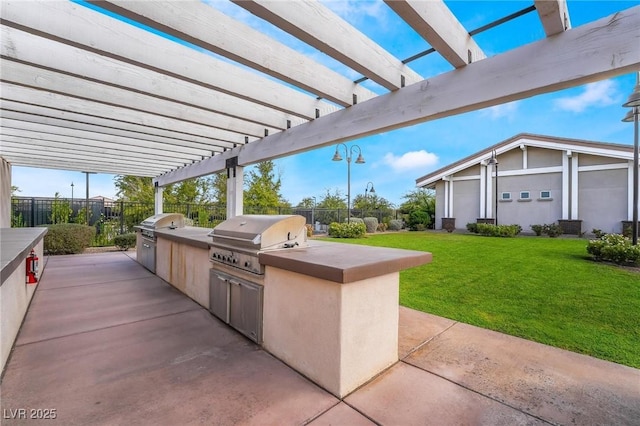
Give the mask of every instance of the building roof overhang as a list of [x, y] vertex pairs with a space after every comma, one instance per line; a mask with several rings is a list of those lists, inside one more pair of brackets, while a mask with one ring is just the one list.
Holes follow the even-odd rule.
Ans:
[[437, 182], [468, 168], [480, 164], [486, 164], [494, 152], [497, 156], [517, 148], [524, 149], [528, 147], [533, 147], [565, 151], [573, 153], [594, 155], [629, 160], [633, 160], [633, 146], [591, 141], [540, 135], [521, 133], [462, 159], [426, 175], [416, 179], [417, 187], [433, 188]]

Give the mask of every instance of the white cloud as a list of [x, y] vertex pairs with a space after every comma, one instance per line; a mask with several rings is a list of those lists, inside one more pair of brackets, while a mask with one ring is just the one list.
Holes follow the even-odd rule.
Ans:
[[375, 18], [376, 20], [385, 21], [387, 11], [382, 1], [374, 1], [352, 0], [345, 1], [325, 0], [323, 4], [344, 19], [351, 22], [356, 21], [365, 17]]
[[571, 96], [559, 98], [554, 101], [554, 105], [559, 109], [574, 112], [581, 112], [590, 107], [602, 107], [614, 104], [618, 101], [618, 94], [615, 82], [611, 80], [604, 80], [598, 82], [587, 84], [584, 88], [583, 92], [575, 96]]
[[514, 118], [518, 108], [518, 101], [508, 103], [494, 106], [483, 110], [483, 115], [487, 116], [492, 119], [498, 119], [505, 118], [510, 120]]
[[395, 171], [400, 172], [417, 169], [423, 169], [434, 166], [438, 163], [439, 159], [437, 155], [433, 153], [430, 153], [424, 150], [414, 151], [408, 152], [400, 156], [396, 156], [391, 153], [387, 153], [383, 158], [383, 163], [391, 167]]

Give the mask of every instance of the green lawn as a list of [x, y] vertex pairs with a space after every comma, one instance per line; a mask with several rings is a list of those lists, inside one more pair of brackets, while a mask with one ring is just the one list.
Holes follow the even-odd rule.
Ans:
[[634, 367], [640, 368], [640, 273], [588, 260], [585, 248], [588, 240], [575, 238], [522, 237], [512, 238], [493, 238], [471, 235], [430, 232], [406, 232], [374, 235], [361, 239], [332, 241], [426, 251], [433, 253], [433, 263], [401, 272], [400, 301], [402, 305], [426, 312]]

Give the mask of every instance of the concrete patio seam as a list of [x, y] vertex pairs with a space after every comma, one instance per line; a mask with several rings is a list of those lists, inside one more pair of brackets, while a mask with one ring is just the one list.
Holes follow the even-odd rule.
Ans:
[[530, 413], [519, 408], [513, 406], [508, 403], [495, 398], [476, 390], [454, 381], [446, 377], [432, 371], [430, 371], [424, 368], [404, 360], [404, 359], [399, 361], [407, 365], [418, 369], [433, 375], [449, 382], [453, 384], [476, 394], [480, 396], [488, 399], [510, 408], [525, 415], [539, 420], [547, 424], [552, 425], [556, 425], [558, 424], [551, 421]]
[[[369, 420], [373, 423], [379, 426], [383, 425], [379, 422], [373, 419], [373, 418], [357, 408], [351, 404], [350, 404], [344, 400], [342, 400], [343, 403], [351, 408]], [[396, 365], [397, 363], [393, 364]]]
[[305, 420], [302, 424], [303, 425], [307, 425], [311, 423], [325, 414], [331, 410], [336, 407], [342, 402], [344, 402], [342, 400], [338, 399], [336, 403], [325, 409], [313, 416]]
[[409, 351], [403, 358], [399, 359], [399, 361], [403, 361], [417, 351], [450, 329], [457, 324], [459, 324], [459, 321], [455, 321], [455, 322], [438, 333], [432, 336]]
[[196, 306], [198, 307], [192, 309], [188, 309], [183, 311], [160, 315], [156, 316], [123, 323], [119, 324], [111, 325], [99, 328], [92, 329], [69, 334], [52, 337], [30, 342], [19, 344], [15, 343], [14, 348], [21, 347], [62, 338], [84, 334], [102, 330], [106, 330], [112, 328], [133, 324], [156, 319], [185, 313], [200, 310], [206, 310], [200, 306]]

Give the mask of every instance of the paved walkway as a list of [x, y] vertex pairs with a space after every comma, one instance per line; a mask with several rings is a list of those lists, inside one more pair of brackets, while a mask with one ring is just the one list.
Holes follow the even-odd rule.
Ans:
[[84, 425], [180, 425], [195, 424], [218, 425], [374, 425], [509, 425], [526, 424], [607, 425], [640, 424], [640, 371], [404, 308], [400, 312], [400, 362], [341, 401], [320, 388], [213, 317], [208, 312], [132, 260], [133, 252], [50, 257], [1, 383], [2, 424], [23, 424], [18, 409], [26, 409], [25, 416], [55, 413], [56, 419], [45, 424]]

